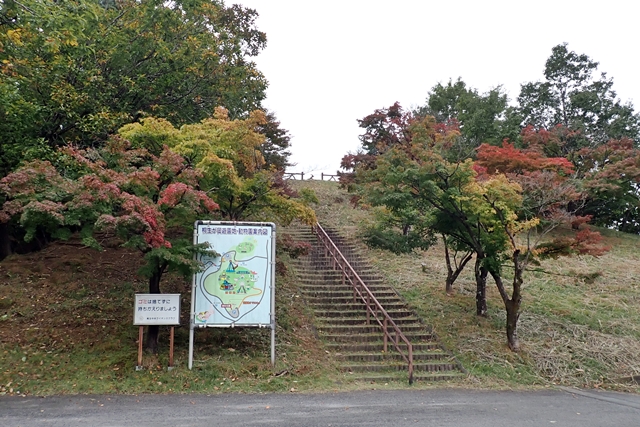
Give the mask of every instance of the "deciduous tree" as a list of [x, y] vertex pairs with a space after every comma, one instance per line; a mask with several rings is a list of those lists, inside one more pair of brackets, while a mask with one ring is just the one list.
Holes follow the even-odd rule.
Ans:
[[[54, 238], [65, 239], [78, 231], [85, 245], [100, 249], [100, 245], [94, 236], [99, 232], [116, 234], [126, 246], [134, 247], [143, 253], [147, 262], [142, 272], [149, 278], [149, 293], [160, 293], [160, 282], [165, 272], [173, 270], [187, 276], [200, 268], [192, 255], [204, 248], [193, 246], [188, 232], [197, 216], [214, 212], [219, 207], [209, 196], [197, 188], [201, 173], [190, 166], [183, 157], [173, 152], [166, 145], [157, 156], [142, 148], [132, 149], [128, 141], [113, 137], [104, 148], [96, 149], [77, 149], [69, 146], [61, 149], [54, 164], [48, 161], [32, 161], [0, 180], [0, 192], [7, 199], [0, 211], [0, 222], [6, 223], [14, 218], [25, 231], [25, 240], [32, 240], [41, 232]], [[145, 346], [152, 351], [157, 351], [158, 327], [150, 327]]]
[[[505, 306], [507, 343], [512, 350], [517, 351], [519, 347], [517, 324], [521, 309], [524, 274], [529, 263], [540, 258], [578, 253], [598, 255], [607, 249], [599, 245], [600, 235], [585, 228], [575, 230], [573, 236], [549, 238], [549, 232], [565, 224], [569, 233], [571, 224], [584, 223], [587, 219], [576, 217], [570, 205], [582, 196], [570, 178], [573, 166], [566, 158], [547, 158], [540, 147], [533, 145], [526, 149], [518, 149], [506, 142], [501, 148], [483, 144], [478, 151], [478, 163], [468, 159], [462, 162], [451, 162], [444, 157], [437, 144], [420, 144], [420, 139], [412, 136], [410, 144], [397, 144], [376, 157], [374, 167], [355, 173], [361, 175], [358, 181], [369, 203], [383, 207], [383, 222], [378, 222], [368, 236], [381, 239], [385, 236], [380, 231], [396, 230], [395, 240], [385, 240], [393, 247], [401, 249], [411, 245], [411, 231], [432, 237], [434, 233], [443, 234], [456, 248], [474, 252], [476, 256], [475, 272], [477, 287], [476, 303], [478, 315], [486, 314], [484, 290], [488, 274], [493, 278]], [[510, 264], [514, 271], [510, 291], [504, 280], [504, 263]]]
[[520, 131], [520, 121], [513, 110], [508, 104], [508, 97], [500, 85], [481, 95], [476, 89], [467, 87], [465, 82], [459, 78], [454, 83], [451, 79], [446, 85], [439, 83], [432, 88], [428, 95], [426, 105], [417, 109], [415, 113], [419, 116], [433, 115], [438, 123], [457, 123], [466, 148], [466, 156], [471, 156], [474, 149], [482, 143], [498, 145], [504, 138], [515, 139]]
[[591, 216], [595, 224], [635, 234], [640, 233], [640, 151], [632, 140], [624, 139], [620, 140], [612, 140], [595, 148], [585, 148], [577, 152], [574, 161], [580, 168], [582, 180], [586, 195], [585, 203], [580, 210], [582, 214]]
[[218, 107], [214, 116], [197, 124], [185, 125], [177, 129], [164, 119], [148, 118], [139, 123], [126, 125], [120, 130], [120, 134], [137, 145], [155, 149], [165, 143], [182, 156], [193, 166], [202, 173], [201, 186], [216, 197], [221, 218], [234, 221], [249, 219], [258, 220], [277, 220], [285, 225], [296, 218], [308, 223], [315, 223], [315, 215], [310, 208], [290, 197], [286, 182], [280, 179], [281, 171], [267, 169], [261, 151], [266, 137], [258, 132], [259, 127], [267, 123], [264, 113], [258, 110], [252, 112], [247, 119], [230, 119], [226, 110]]
[[0, 23], [0, 129], [3, 137], [0, 163], [6, 173], [22, 159], [21, 147], [36, 147], [42, 142], [52, 147], [68, 144], [84, 147], [100, 144], [122, 125], [148, 115], [166, 118], [176, 126], [196, 122], [211, 116], [216, 106], [224, 106], [232, 117], [245, 117], [260, 105], [265, 96], [266, 80], [250, 59], [265, 47], [266, 36], [255, 27], [257, 12], [237, 5], [225, 6], [221, 0], [170, 1], [149, 1], [121, 0], [114, 2], [91, 0], [62, 1], [8, 0], [0, 3], [0, 16], [6, 16]]

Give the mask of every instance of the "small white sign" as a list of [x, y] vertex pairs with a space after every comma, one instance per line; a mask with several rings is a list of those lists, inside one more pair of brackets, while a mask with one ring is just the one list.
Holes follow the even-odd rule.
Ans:
[[134, 325], [142, 326], [145, 325], [180, 325], [180, 294], [136, 294], [134, 306]]

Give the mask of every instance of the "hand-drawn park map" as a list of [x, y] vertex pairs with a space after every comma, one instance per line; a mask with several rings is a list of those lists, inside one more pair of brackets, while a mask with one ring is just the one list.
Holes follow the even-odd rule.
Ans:
[[271, 325], [272, 266], [274, 226], [263, 223], [252, 224], [248, 223], [197, 223], [198, 243], [208, 242], [211, 248], [220, 255], [216, 257], [200, 256], [200, 260], [204, 266], [204, 270], [195, 275], [195, 316], [194, 325], [212, 326], [245, 325], [250, 326]]

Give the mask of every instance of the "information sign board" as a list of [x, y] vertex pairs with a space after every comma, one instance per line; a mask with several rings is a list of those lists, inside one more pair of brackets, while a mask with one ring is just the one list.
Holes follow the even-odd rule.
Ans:
[[274, 225], [269, 223], [227, 223], [203, 222], [196, 225], [197, 243], [209, 243], [210, 247], [220, 255], [216, 257], [200, 256], [204, 269], [195, 275], [195, 291], [194, 326], [271, 326], [272, 274], [274, 235]]
[[215, 251], [216, 256], [200, 254], [196, 259], [202, 263], [202, 270], [193, 276], [191, 307], [189, 357], [189, 370], [193, 364], [194, 329], [205, 327], [255, 327], [271, 329], [271, 362], [275, 365], [275, 244], [276, 240], [275, 223], [208, 221], [204, 220], [194, 223], [194, 244], [208, 243], [211, 250]]
[[145, 325], [180, 325], [180, 294], [136, 294], [134, 306], [134, 325], [140, 326]]

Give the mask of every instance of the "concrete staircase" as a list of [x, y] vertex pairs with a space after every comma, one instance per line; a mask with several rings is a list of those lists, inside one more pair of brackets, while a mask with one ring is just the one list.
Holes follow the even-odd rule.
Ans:
[[[308, 227], [289, 227], [283, 232], [291, 235], [295, 241], [308, 241], [312, 246], [311, 254], [294, 261], [296, 275], [300, 282], [300, 290], [308, 305], [313, 309], [318, 336], [325, 341], [327, 349], [338, 362], [346, 377], [356, 380], [377, 382], [408, 381], [407, 364], [390, 342], [387, 353], [383, 352], [383, 334], [378, 324], [372, 319], [371, 323], [367, 323], [365, 304], [354, 301], [352, 288], [349, 283], [343, 284], [341, 271], [332, 269], [330, 258], [326, 256], [322, 244]], [[423, 324], [391, 287], [385, 284], [383, 278], [375, 272], [355, 247], [335, 232], [327, 230], [332, 240], [412, 344], [414, 359], [414, 381], [432, 381], [453, 379], [463, 375], [461, 365], [438, 344], [429, 327]]]

